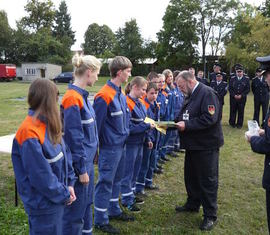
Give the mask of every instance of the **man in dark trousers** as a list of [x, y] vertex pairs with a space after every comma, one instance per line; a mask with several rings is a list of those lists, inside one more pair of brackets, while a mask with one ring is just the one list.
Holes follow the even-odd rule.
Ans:
[[224, 79], [222, 80], [227, 82], [226, 73], [222, 72], [221, 71], [221, 65], [219, 63], [215, 63], [213, 67], [213, 71], [214, 72], [210, 73], [209, 77], [210, 79], [210, 83], [213, 79], [214, 82], [216, 79], [216, 75], [217, 73], [221, 73], [223, 78]]
[[261, 68], [257, 68], [256, 71], [256, 77], [252, 79], [252, 86], [251, 84], [252, 91], [254, 95], [254, 114], [253, 119], [257, 121], [260, 126], [259, 117], [260, 111], [260, 107], [262, 107], [262, 123], [260, 124], [263, 124], [267, 111], [269, 103], [269, 88], [262, 74], [262, 70]]
[[[234, 128], [236, 124], [236, 127], [240, 129], [243, 125], [244, 116], [244, 112], [246, 101], [247, 96], [250, 90], [250, 87], [249, 78], [243, 74], [243, 68], [240, 64], [235, 67], [236, 73], [236, 75], [232, 77], [231, 78], [229, 82], [230, 103], [230, 113], [229, 124]], [[236, 121], [236, 116], [238, 115], [237, 120], [237, 124]]]
[[216, 81], [212, 80], [210, 84], [210, 88], [211, 87], [217, 92], [220, 104], [220, 118], [222, 118], [223, 107], [224, 103], [224, 97], [227, 93], [227, 82], [223, 81], [223, 77], [221, 73], [217, 73], [216, 76]]
[[185, 157], [184, 176], [187, 195], [187, 200], [185, 205], [176, 207], [176, 212], [199, 212], [200, 205], [202, 205], [204, 214], [204, 218], [200, 226], [200, 230], [211, 230], [217, 221], [217, 202], [218, 180], [219, 156], [219, 149], [224, 143], [219, 111], [219, 102], [217, 93], [211, 88], [197, 81], [189, 71], [182, 71], [178, 76], [177, 83], [178, 87], [185, 95], [186, 99], [180, 114], [176, 120], [180, 135], [181, 146], [186, 149]]

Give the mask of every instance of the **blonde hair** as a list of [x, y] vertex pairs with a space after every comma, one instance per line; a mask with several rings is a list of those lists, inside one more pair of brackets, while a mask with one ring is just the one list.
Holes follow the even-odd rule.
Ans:
[[87, 69], [94, 71], [100, 70], [102, 64], [96, 57], [91, 55], [87, 55], [83, 56], [78, 54], [75, 54], [72, 59], [72, 63], [75, 68], [74, 72], [75, 74], [75, 76], [80, 76], [84, 74]]
[[135, 77], [126, 85], [125, 90], [126, 95], [129, 94], [133, 86], [136, 85], [138, 87], [142, 87], [148, 83], [146, 79], [140, 76], [137, 76]]
[[166, 69], [161, 73], [165, 76], [165, 79], [170, 75], [168, 74], [172, 74], [173, 75], [172, 71], [170, 69]]

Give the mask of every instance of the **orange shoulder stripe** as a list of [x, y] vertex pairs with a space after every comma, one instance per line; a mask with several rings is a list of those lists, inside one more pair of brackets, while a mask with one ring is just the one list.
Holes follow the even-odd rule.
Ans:
[[68, 89], [70, 90], [67, 90], [62, 100], [62, 107], [63, 105], [64, 109], [66, 109], [72, 106], [79, 106], [80, 110], [83, 106], [83, 99], [81, 95], [76, 91], [72, 89]]
[[128, 105], [130, 112], [132, 112], [136, 104], [135, 103], [129, 96], [126, 96], [127, 105]]
[[94, 99], [98, 98], [99, 97], [103, 98], [107, 105], [109, 105], [111, 103], [115, 96], [117, 92], [116, 90], [111, 87], [107, 84], [105, 84], [95, 96]]
[[15, 137], [18, 143], [21, 145], [28, 139], [33, 138], [35, 138], [39, 140], [41, 144], [43, 144], [45, 139], [46, 128], [46, 124], [37, 119], [34, 118], [30, 116], [27, 116], [19, 128], [17, 132]]
[[162, 89], [162, 94], [167, 97], [169, 95], [163, 90]]
[[150, 104], [143, 99], [139, 99], [140, 101], [146, 108], [148, 110], [150, 106]]

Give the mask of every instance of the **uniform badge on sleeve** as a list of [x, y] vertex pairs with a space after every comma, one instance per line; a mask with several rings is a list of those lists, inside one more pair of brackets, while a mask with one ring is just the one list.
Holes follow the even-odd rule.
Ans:
[[215, 106], [213, 105], [208, 105], [208, 112], [212, 115], [216, 114], [215, 113]]

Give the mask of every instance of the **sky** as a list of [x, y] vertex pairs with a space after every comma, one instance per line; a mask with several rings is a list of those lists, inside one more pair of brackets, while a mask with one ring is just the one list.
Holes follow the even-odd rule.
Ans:
[[[115, 32], [118, 28], [123, 27], [125, 23], [131, 19], [136, 19], [138, 25], [142, 36], [145, 39], [157, 40], [156, 33], [162, 29], [163, 23], [162, 18], [165, 14], [166, 8], [170, 0], [66, 0], [68, 11], [71, 16], [71, 25], [74, 32], [75, 30], [76, 43], [72, 46], [72, 50], [79, 50], [81, 45], [84, 41], [84, 34], [90, 24], [97, 23], [100, 25], [106, 24]], [[0, 0], [0, 10], [5, 10], [8, 16], [9, 23], [12, 28], [16, 29], [16, 22], [26, 15], [24, 8], [28, 0]], [[264, 0], [241, 0], [244, 2], [257, 6], [261, 4]], [[61, 1], [62, 0], [52, 0], [57, 10]]]

